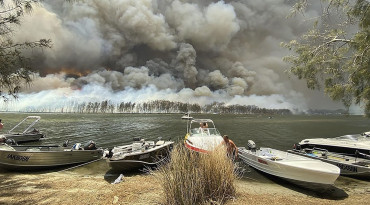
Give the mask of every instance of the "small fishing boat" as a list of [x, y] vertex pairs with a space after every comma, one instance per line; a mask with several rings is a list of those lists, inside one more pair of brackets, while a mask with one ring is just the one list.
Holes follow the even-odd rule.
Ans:
[[185, 146], [189, 149], [193, 151], [204, 153], [211, 151], [219, 145], [220, 145], [223, 140], [223, 138], [220, 133], [216, 128], [213, 121], [209, 119], [194, 119], [188, 124], [187, 129], [187, 133], [184, 140]]
[[103, 153], [103, 149], [97, 148], [94, 142], [90, 141], [83, 146], [79, 143], [74, 144], [72, 147], [68, 148], [68, 140], [63, 146], [55, 145], [20, 145], [10, 146], [5, 143], [0, 144], [0, 168], [9, 170], [22, 171], [46, 169], [50, 169], [62, 166], [82, 164], [88, 162], [96, 160], [101, 159]]
[[254, 142], [252, 140], [248, 140], [248, 149], [244, 147], [238, 147], [239, 155], [241, 160], [250, 166], [260, 171], [271, 175], [276, 176], [299, 185], [313, 189], [326, 189], [331, 187], [340, 174], [340, 170], [337, 166], [314, 159], [309, 158], [270, 148], [260, 147], [262, 148], [257, 149]]
[[190, 116], [190, 113], [185, 113], [181, 118], [181, 119], [186, 120], [191, 120], [194, 118]]
[[291, 150], [288, 150], [288, 152], [311, 158], [316, 159], [338, 166], [340, 169], [340, 175], [359, 177], [363, 177], [370, 178], [370, 160], [358, 157], [364, 154], [358, 152], [356, 156], [351, 156], [330, 152], [326, 150], [317, 148], [313, 149], [306, 148], [299, 150], [295, 149]]
[[[28, 116], [20, 122], [5, 134], [0, 135], [0, 137], [5, 137], [6, 139], [13, 140], [17, 143], [21, 143], [35, 141], [39, 141], [40, 139], [45, 137], [46, 136], [37, 129], [33, 127], [36, 123], [40, 121], [41, 117], [39, 116]], [[16, 132], [16, 128], [20, 127], [20, 126], [28, 121], [33, 120], [31, 124], [25, 128], [26, 129], [20, 132]]]
[[143, 139], [138, 138], [134, 138], [134, 142], [131, 144], [121, 146], [117, 146], [110, 150], [106, 154], [107, 162], [111, 169], [115, 171], [135, 171], [147, 167], [154, 167], [158, 165], [169, 156], [169, 154], [173, 147], [174, 142], [170, 141], [158, 140], [157, 142], [151, 141], [146, 141]]
[[295, 147], [297, 149], [311, 148], [309, 149], [318, 148], [325, 149], [331, 152], [353, 155], [358, 151], [365, 154], [370, 155], [370, 132], [365, 132], [360, 134], [345, 135], [333, 138], [319, 138], [305, 139], [298, 143]]

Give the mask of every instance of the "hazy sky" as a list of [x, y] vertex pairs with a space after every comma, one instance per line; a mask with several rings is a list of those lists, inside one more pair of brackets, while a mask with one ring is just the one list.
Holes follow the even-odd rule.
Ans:
[[29, 16], [25, 16], [15, 36], [15, 41], [29, 41], [47, 38], [52, 40], [53, 48], [28, 51], [27, 55], [35, 59], [34, 66], [38, 72], [31, 86], [23, 91], [19, 100], [11, 105], [20, 110], [24, 109], [31, 103], [35, 106], [61, 106], [69, 102], [80, 102], [110, 100], [114, 102], [140, 102], [160, 99], [203, 104], [214, 102], [224, 102], [228, 104], [255, 105], [268, 108], [285, 108], [298, 111], [303, 111], [310, 108], [317, 109], [333, 109], [342, 108], [341, 103], [334, 103], [320, 92], [308, 90], [304, 81], [299, 81], [293, 76], [289, 77], [285, 71], [288, 67], [281, 58], [290, 53], [279, 44], [295, 39], [310, 27], [312, 22], [306, 20], [319, 14], [320, 5], [311, 5], [305, 16], [286, 19], [291, 9], [292, 1], [276, 0], [265, 0], [261, 1], [251, 0], [229, 1], [191, 0], [83, 0], [72, 3], [68, 3], [63, 0], [44, 0]]

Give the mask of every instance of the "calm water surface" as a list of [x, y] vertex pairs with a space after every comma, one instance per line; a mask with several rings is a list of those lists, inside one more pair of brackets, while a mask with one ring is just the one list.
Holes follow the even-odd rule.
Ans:
[[[171, 139], [178, 142], [182, 140], [186, 133], [186, 121], [180, 119], [183, 114], [71, 114], [39, 113], [35, 114], [23, 113], [0, 113], [4, 126], [2, 133], [6, 132], [26, 117], [30, 115], [37, 115], [41, 116], [41, 120], [35, 127], [46, 134], [46, 139], [41, 142], [36, 142], [36, 144], [61, 144], [68, 139], [73, 144], [78, 142], [84, 143], [90, 140], [95, 141], [98, 147], [108, 148], [112, 148], [113, 146], [126, 144], [131, 142], [133, 137], [139, 137], [149, 140], [154, 140], [161, 136], [164, 139]], [[336, 137], [342, 135], [360, 133], [366, 131], [370, 131], [370, 119], [360, 116], [273, 116], [270, 119], [268, 116], [246, 115], [221, 115], [215, 114], [211, 115], [193, 114], [193, 118], [203, 118], [212, 119], [219, 130], [222, 134], [227, 134], [235, 142], [237, 146], [246, 146], [247, 140], [251, 139], [259, 146], [270, 147], [283, 150], [291, 149], [294, 144], [306, 138], [329, 137]], [[102, 164], [106, 163], [104, 161], [90, 165], [95, 167], [82, 168], [75, 172], [90, 172], [94, 169], [98, 171], [90, 174], [100, 174], [106, 172], [107, 167]], [[270, 180], [252, 169], [246, 169], [245, 178], [270, 183]], [[369, 182], [359, 181], [344, 177], [340, 177], [336, 183], [342, 184], [348, 186], [352, 184], [370, 186]]]

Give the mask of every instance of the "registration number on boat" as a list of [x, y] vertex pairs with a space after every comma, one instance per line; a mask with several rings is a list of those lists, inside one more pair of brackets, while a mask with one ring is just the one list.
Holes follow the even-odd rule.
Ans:
[[337, 165], [340, 169], [349, 171], [350, 172], [357, 172], [357, 167], [355, 167], [347, 165], [341, 164], [337, 164]]

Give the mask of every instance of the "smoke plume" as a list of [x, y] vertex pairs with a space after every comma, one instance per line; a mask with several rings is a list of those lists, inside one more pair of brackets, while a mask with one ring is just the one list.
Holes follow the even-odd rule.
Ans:
[[[35, 7], [32, 13], [24, 17], [14, 39], [19, 42], [37, 40], [41, 38], [51, 38], [53, 45], [51, 49], [31, 50], [24, 54], [34, 59], [33, 65], [38, 72], [33, 78], [33, 84], [23, 89], [18, 101], [6, 105], [3, 109], [25, 110], [29, 105], [41, 107], [60, 106], [64, 103], [110, 100], [114, 102], [142, 102], [152, 100], [169, 100], [203, 104], [215, 102], [223, 102], [227, 104], [254, 105], [269, 108], [281, 108], [300, 111], [320, 105], [332, 108], [342, 107], [315, 92], [307, 90], [305, 83], [289, 77], [284, 71], [288, 67], [281, 58], [289, 52], [280, 47], [280, 42], [286, 42], [296, 38], [309, 28], [310, 24], [303, 23], [303, 17], [287, 19], [292, 2], [283, 0], [267, 0], [263, 1], [247, 0], [242, 1], [180, 0], [83, 0], [72, 2], [61, 0], [45, 0]], [[306, 18], [317, 15], [314, 5], [308, 12]]]

